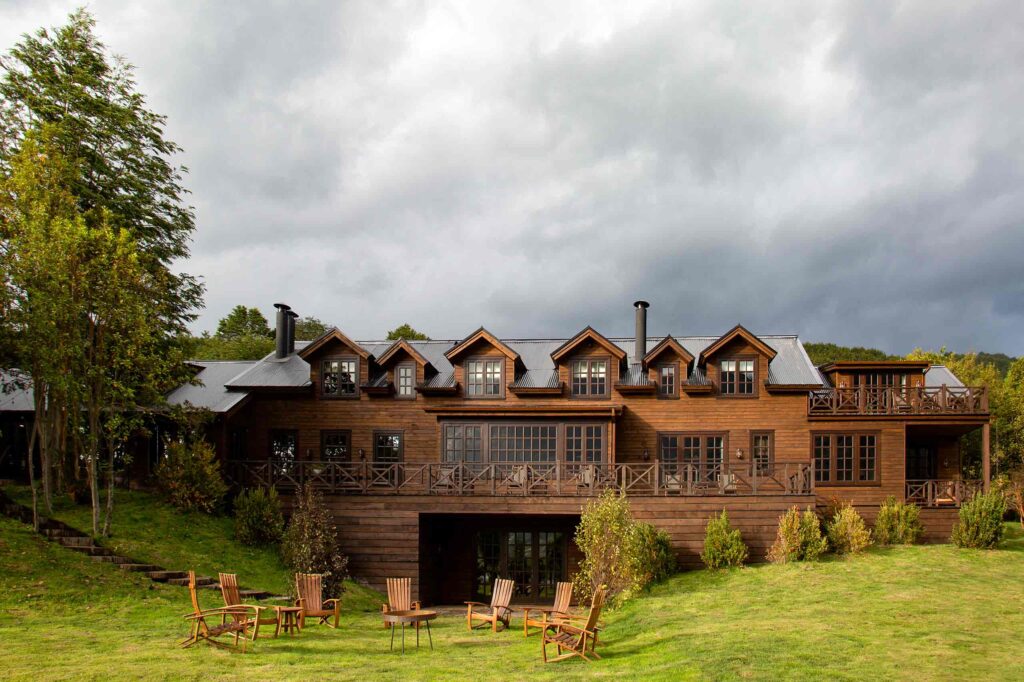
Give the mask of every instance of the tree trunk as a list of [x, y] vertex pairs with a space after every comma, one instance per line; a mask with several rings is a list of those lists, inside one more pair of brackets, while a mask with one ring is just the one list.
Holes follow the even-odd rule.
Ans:
[[28, 468], [30, 485], [32, 493], [32, 507], [33, 527], [34, 531], [39, 532], [40, 526], [38, 508], [37, 489], [34, 468], [34, 452], [37, 439], [38, 425], [38, 419], [34, 419], [32, 431], [29, 440], [27, 455]]
[[108, 447], [107, 497], [107, 501], [102, 534], [105, 537], [109, 536], [114, 499], [114, 462], [115, 448], [111, 443]]
[[94, 407], [90, 409], [89, 423], [90, 435], [89, 433], [87, 460], [91, 496], [93, 537], [100, 537], [100, 512], [101, 504], [99, 496], [99, 478], [98, 473], [99, 445], [98, 440], [99, 418]]

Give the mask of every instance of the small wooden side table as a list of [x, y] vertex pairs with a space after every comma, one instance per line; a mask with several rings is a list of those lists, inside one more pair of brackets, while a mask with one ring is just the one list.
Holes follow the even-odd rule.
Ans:
[[279, 630], [283, 630], [286, 634], [293, 635], [301, 631], [300, 622], [301, 607], [278, 606], [274, 606], [278, 618]]
[[427, 631], [431, 651], [433, 649], [429, 621], [437, 617], [437, 612], [428, 610], [410, 610], [408, 611], [392, 611], [382, 614], [384, 622], [391, 624], [391, 640], [390, 651], [394, 649], [394, 625], [399, 624], [402, 629], [402, 653], [405, 654], [405, 626], [409, 624], [414, 626], [416, 630], [416, 647], [419, 648], [419, 629], [417, 626], [421, 623], [425, 623]]

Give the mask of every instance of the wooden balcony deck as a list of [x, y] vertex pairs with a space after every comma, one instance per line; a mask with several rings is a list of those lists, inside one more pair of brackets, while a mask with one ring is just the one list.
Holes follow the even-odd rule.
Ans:
[[935, 480], [907, 480], [906, 485], [906, 500], [924, 507], [958, 507], [975, 495], [983, 491], [983, 482], [979, 480]]
[[930, 416], [987, 415], [989, 410], [986, 387], [868, 387], [823, 389], [811, 391], [808, 398], [808, 416], [819, 416], [839, 417], [848, 416]]
[[248, 460], [227, 462], [227, 478], [236, 486], [273, 486], [282, 491], [293, 489], [300, 484], [311, 483], [325, 493], [357, 495], [429, 495], [542, 497], [549, 496], [595, 496], [607, 489], [638, 496], [783, 495], [812, 495], [814, 491], [813, 466], [802, 463], [782, 463], [764, 467], [719, 465], [706, 467], [662, 462], [639, 464], [541, 463], [466, 463], [392, 464]]

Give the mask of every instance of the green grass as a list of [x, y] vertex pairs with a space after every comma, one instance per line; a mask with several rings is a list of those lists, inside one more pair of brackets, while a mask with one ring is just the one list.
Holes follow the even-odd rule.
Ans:
[[[1024, 534], [1017, 525], [1008, 525], [1008, 541], [997, 551], [960, 550], [946, 545], [873, 550], [859, 557], [805, 565], [759, 566], [717, 573], [701, 571], [680, 574], [606, 617], [602, 646], [604, 660], [590, 665], [576, 662], [542, 666], [537, 636], [524, 640], [521, 631], [468, 633], [458, 616], [439, 617], [433, 630], [436, 650], [412, 650], [404, 656], [388, 651], [388, 637], [376, 614], [344, 609], [341, 630], [311, 626], [297, 638], [259, 639], [253, 654], [239, 655], [204, 647], [182, 651], [174, 645], [187, 631], [180, 616], [189, 609], [186, 589], [159, 585], [94, 562], [42, 540], [23, 524], [0, 518], [0, 665], [8, 679], [105, 679], [111, 676], [153, 679], [399, 679], [720, 679], [1024, 679], [1019, 633], [1024, 632]], [[243, 551], [221, 536], [222, 557]], [[216, 594], [203, 592], [204, 603], [216, 606]]]

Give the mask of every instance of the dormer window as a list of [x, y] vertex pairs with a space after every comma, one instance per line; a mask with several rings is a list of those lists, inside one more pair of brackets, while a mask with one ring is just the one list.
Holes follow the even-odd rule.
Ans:
[[606, 397], [608, 393], [608, 367], [609, 363], [607, 359], [582, 359], [571, 362], [571, 396], [576, 397]]
[[502, 383], [502, 378], [504, 358], [487, 359], [489, 358], [469, 359], [465, 365], [465, 386], [466, 396], [472, 398], [499, 398], [503, 396]]
[[324, 360], [321, 366], [321, 376], [322, 396], [327, 397], [351, 398], [357, 396], [358, 358], [348, 357], [344, 358], [333, 358]]
[[678, 364], [663, 364], [658, 369], [658, 396], [664, 398], [674, 398], [678, 396]]
[[720, 394], [727, 396], [751, 396], [755, 394], [755, 359], [728, 359], [720, 361]]
[[415, 398], [415, 365], [410, 363], [398, 364], [395, 369], [395, 382], [396, 394], [398, 398], [409, 399]]

